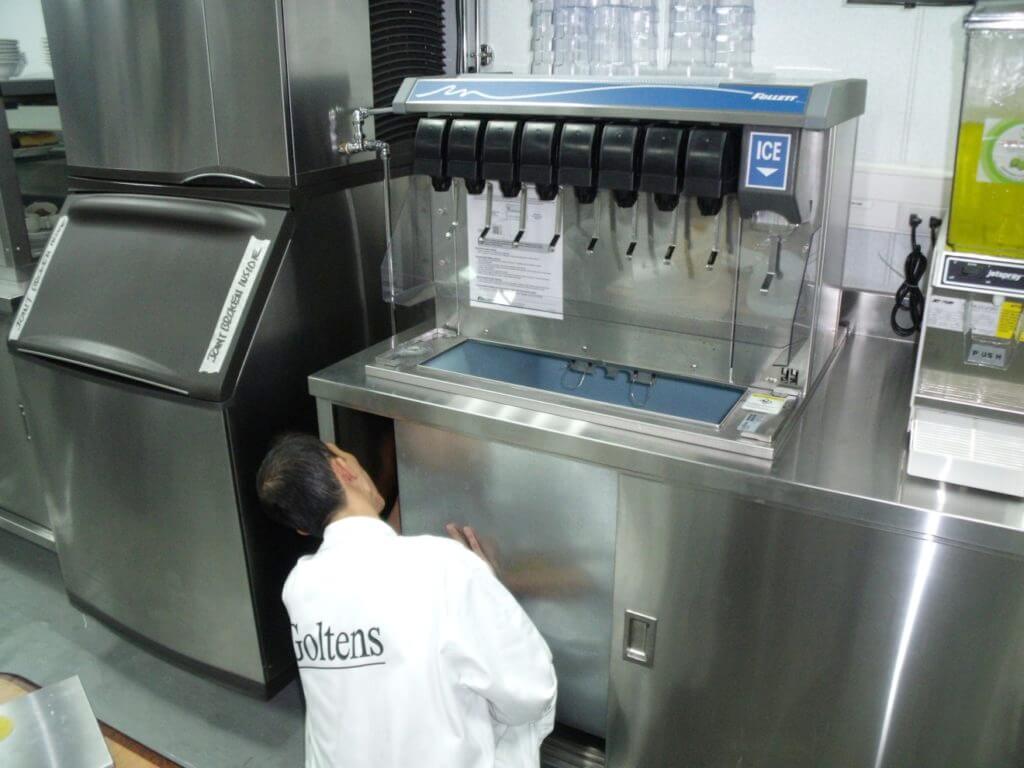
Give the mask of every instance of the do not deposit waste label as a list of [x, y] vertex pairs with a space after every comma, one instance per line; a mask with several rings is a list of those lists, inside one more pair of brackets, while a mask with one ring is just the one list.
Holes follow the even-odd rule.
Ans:
[[60, 217], [41, 256], [11, 328], [9, 335], [11, 341], [18, 340], [27, 322], [38, 293], [53, 257], [68, 224], [68, 217], [65, 215]]
[[467, 213], [471, 306], [475, 307], [562, 320], [563, 316], [563, 241], [561, 237], [552, 251], [546, 247], [555, 234], [556, 216], [556, 201], [540, 201], [531, 188], [528, 193], [526, 228], [521, 247], [512, 247], [511, 242], [519, 228], [520, 198], [504, 199], [496, 189], [492, 207], [491, 226], [487, 237], [482, 243], [477, 240], [486, 225], [486, 195], [471, 195], [467, 201]]
[[255, 285], [258, 281], [270, 244], [270, 240], [260, 240], [253, 236], [248, 243], [222, 307], [209, 344], [199, 369], [199, 373], [216, 374], [221, 371]]

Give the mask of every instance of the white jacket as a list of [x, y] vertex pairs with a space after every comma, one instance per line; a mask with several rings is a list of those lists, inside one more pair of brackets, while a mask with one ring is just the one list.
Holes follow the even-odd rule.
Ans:
[[293, 642], [306, 701], [306, 766], [319, 768], [538, 768], [540, 743], [553, 727], [557, 683], [548, 646], [517, 602], [478, 557], [456, 542], [433, 536], [398, 537], [386, 523], [369, 518], [347, 518], [329, 525], [317, 554], [300, 559], [285, 584], [283, 598], [290, 617]]

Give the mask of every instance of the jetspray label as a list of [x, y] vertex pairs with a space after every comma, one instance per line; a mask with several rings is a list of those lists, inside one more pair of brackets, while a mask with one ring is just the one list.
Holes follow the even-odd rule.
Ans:
[[209, 344], [199, 369], [199, 373], [217, 374], [221, 371], [255, 285], [261, 272], [264, 261], [269, 250], [270, 240], [260, 240], [253, 236], [249, 241], [217, 319]]
[[19, 338], [27, 322], [36, 300], [37, 295], [52, 259], [68, 223], [67, 215], [60, 217], [50, 237], [47, 245], [39, 261], [22, 302], [9, 334], [9, 339], [14, 342]]

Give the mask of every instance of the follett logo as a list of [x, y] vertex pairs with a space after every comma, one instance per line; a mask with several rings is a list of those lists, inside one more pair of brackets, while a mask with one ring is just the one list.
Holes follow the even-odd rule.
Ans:
[[790, 103], [795, 102], [799, 100], [799, 96], [794, 94], [775, 94], [763, 92], [755, 92], [752, 97], [752, 100], [757, 101], [785, 102]]

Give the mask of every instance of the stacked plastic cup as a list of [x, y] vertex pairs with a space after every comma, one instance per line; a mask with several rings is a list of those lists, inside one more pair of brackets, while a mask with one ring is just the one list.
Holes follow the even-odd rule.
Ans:
[[597, 75], [608, 76], [628, 72], [632, 62], [631, 13], [631, 0], [597, 0], [593, 9], [592, 22], [592, 72]]
[[655, 0], [630, 0], [630, 63], [621, 73], [639, 75], [655, 71], [658, 66], [658, 8]]
[[674, 72], [690, 75], [702, 72], [709, 65], [712, 48], [712, 13], [713, 7], [710, 0], [672, 0], [668, 8], [669, 18], [669, 69]]
[[554, 26], [553, 15], [555, 0], [533, 0], [533, 8], [531, 20], [532, 31], [531, 50], [532, 54], [531, 73], [536, 74], [552, 74], [554, 70]]
[[554, 56], [553, 73], [565, 75], [583, 75], [590, 74], [592, 70], [592, 19], [594, 11], [590, 0], [554, 0], [553, 21], [553, 52]]
[[755, 16], [753, 0], [716, 0], [712, 13], [712, 31], [713, 47], [711, 62], [717, 73], [731, 76], [736, 73], [748, 71], [752, 68], [752, 57], [754, 46], [754, 22]]

